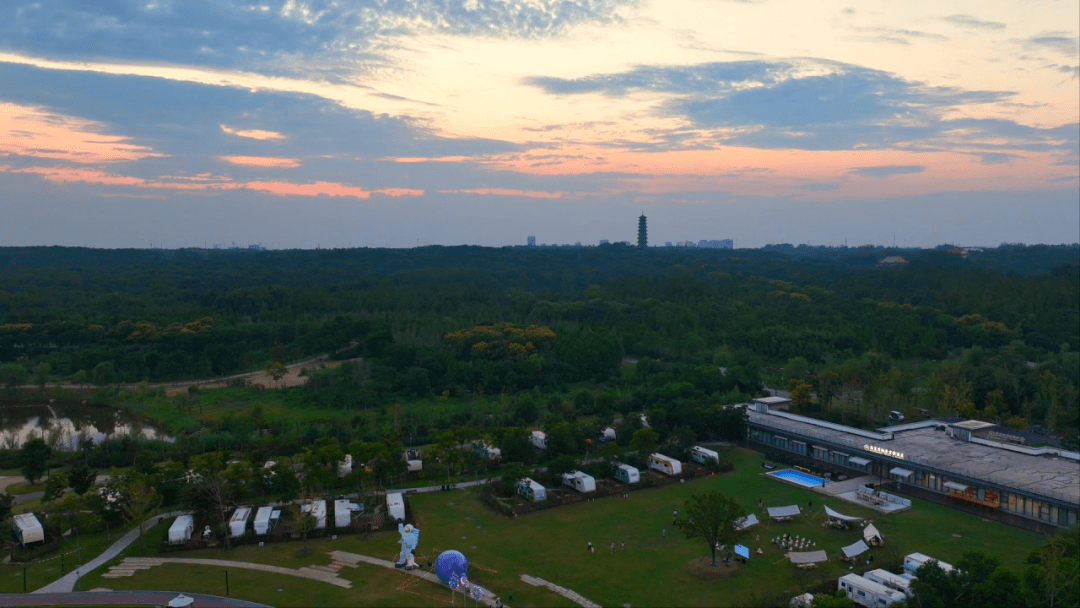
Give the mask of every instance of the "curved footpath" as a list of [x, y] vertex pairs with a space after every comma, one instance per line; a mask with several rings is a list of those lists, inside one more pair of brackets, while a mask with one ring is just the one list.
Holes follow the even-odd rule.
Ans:
[[[178, 592], [154, 591], [97, 591], [93, 592], [18, 594], [0, 594], [0, 606], [31, 606], [96, 605], [100, 604], [113, 605], [146, 605], [165, 606], [178, 596]], [[192, 608], [272, 608], [266, 605], [247, 601], [210, 595], [191, 593], [183, 594], [195, 600]]]

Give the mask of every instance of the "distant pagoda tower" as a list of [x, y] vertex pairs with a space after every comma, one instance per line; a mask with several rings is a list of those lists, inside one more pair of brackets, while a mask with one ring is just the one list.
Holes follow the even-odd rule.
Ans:
[[647, 248], [647, 217], [643, 214], [639, 217], [638, 232], [638, 248]]

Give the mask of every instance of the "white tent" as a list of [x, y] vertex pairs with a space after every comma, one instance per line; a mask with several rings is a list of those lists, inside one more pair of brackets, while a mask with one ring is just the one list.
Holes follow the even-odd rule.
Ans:
[[750, 527], [759, 523], [756, 514], [751, 513], [747, 516], [742, 518], [737, 519], [734, 523], [737, 530], [741, 530], [746, 529]]
[[865, 518], [860, 517], [850, 516], [844, 515], [840, 513], [835, 511], [826, 505], [824, 508], [828, 516], [842, 521], [849, 522], [856, 522], [861, 521]]
[[884, 537], [872, 523], [866, 526], [863, 533], [864, 540], [871, 545], [884, 545]]
[[824, 550], [817, 550], [819, 551], [805, 552], [790, 552], [786, 554], [792, 564], [808, 564], [828, 561], [828, 556]]
[[171, 608], [185, 608], [193, 605], [194, 599], [185, 595], [182, 592], [180, 595], [173, 599], [169, 601], [167, 605]]
[[767, 510], [770, 517], [775, 519], [777, 518], [792, 517], [800, 514], [801, 512], [798, 505], [788, 505], [790, 506], [776, 507], [768, 507]]
[[852, 559], [869, 550], [869, 547], [862, 539], [853, 544], [840, 549], [848, 559]]

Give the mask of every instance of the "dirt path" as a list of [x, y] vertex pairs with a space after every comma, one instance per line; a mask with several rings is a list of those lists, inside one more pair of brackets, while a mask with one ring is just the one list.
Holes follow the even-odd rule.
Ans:
[[[267, 388], [287, 388], [304, 384], [308, 376], [300, 374], [304, 369], [312, 371], [323, 368], [333, 369], [347, 362], [363, 361], [362, 357], [344, 360], [329, 360], [326, 354], [311, 359], [286, 365], [286, 372], [280, 381], [275, 381], [267, 371], [258, 371], [228, 376], [193, 380], [144, 384], [148, 388], [165, 388], [167, 396], [171, 397], [186, 391], [192, 386], [204, 389], [226, 388], [231, 383], [242, 379], [247, 386], [257, 385]], [[96, 384], [48, 383], [46, 388], [60, 388], [88, 390], [99, 388]], [[16, 388], [26, 390], [40, 390], [39, 385], [23, 385]], [[140, 386], [136, 384], [122, 385], [129, 390], [137, 390]]]

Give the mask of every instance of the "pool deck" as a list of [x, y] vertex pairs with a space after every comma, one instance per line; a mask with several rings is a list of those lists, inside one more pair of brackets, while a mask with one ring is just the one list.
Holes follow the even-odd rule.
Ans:
[[849, 503], [855, 505], [876, 511], [883, 514], [891, 514], [912, 508], [886, 502], [882, 505], [875, 505], [856, 497], [856, 489], [870, 483], [880, 482], [877, 476], [868, 475], [840, 481], [831, 481], [822, 486], [809, 487], [805, 485], [785, 479], [769, 473], [780, 472], [787, 469], [782, 469], [778, 471], [770, 471], [766, 476], [799, 488], [811, 491], [827, 496], [831, 496]]

